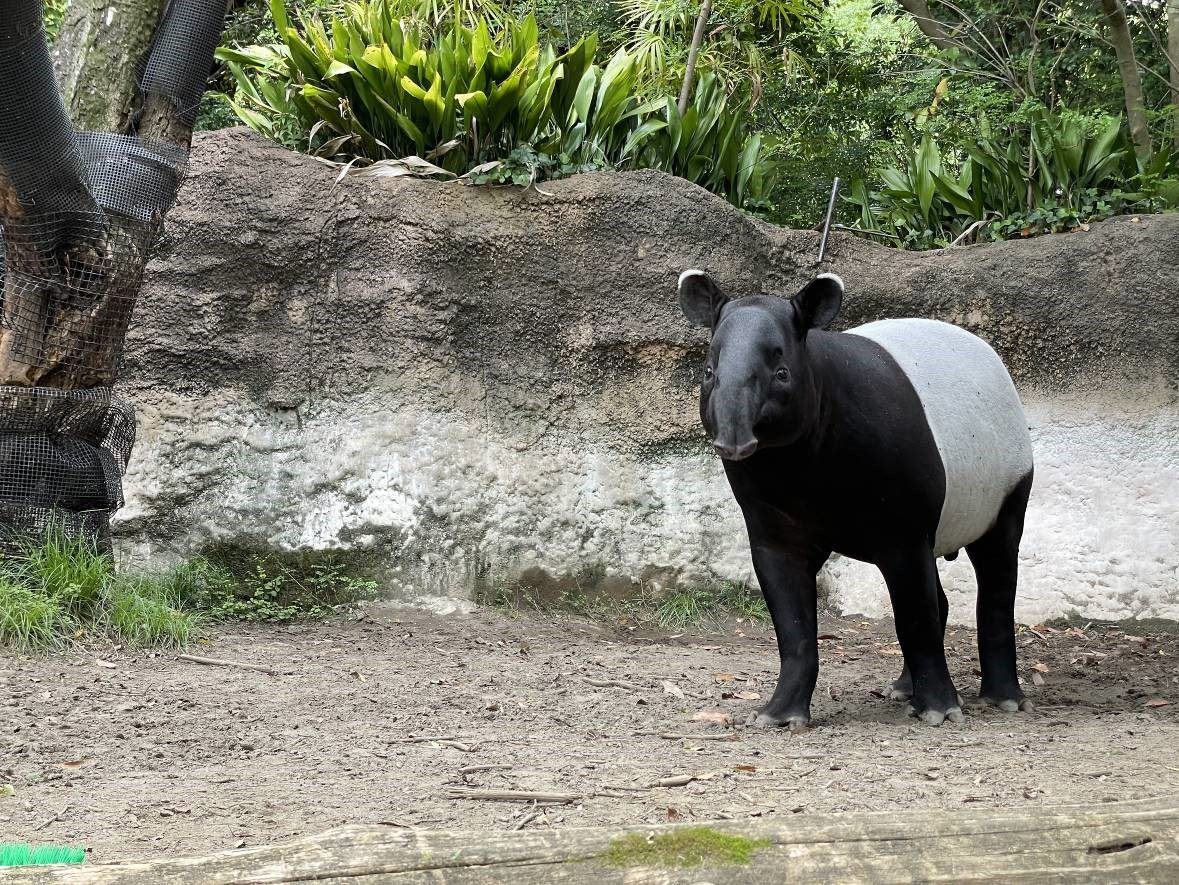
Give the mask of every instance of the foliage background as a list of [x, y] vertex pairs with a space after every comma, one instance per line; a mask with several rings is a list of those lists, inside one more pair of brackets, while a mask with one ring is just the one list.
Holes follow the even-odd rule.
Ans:
[[[757, 136], [756, 183], [736, 194], [731, 178], [687, 165], [692, 158], [673, 159], [653, 141], [643, 157], [551, 151], [531, 140], [468, 161], [500, 160], [501, 166], [477, 180], [501, 182], [535, 181], [591, 168], [652, 166], [692, 177], [747, 209], [784, 225], [811, 228], [821, 221], [833, 176], [845, 182], [836, 220], [899, 245], [915, 248], [1071, 229], [1118, 212], [1155, 212], [1175, 205], [1179, 192], [1172, 155], [1176, 110], [1168, 82], [1167, 19], [1164, 3], [1124, 0], [1155, 149], [1148, 162], [1135, 158], [1125, 121], [1125, 91], [1099, 0], [931, 0], [932, 14], [956, 36], [957, 48], [939, 50], [895, 0], [718, 0], [711, 12], [698, 64], [705, 81], [719, 84], [715, 98], [743, 117], [735, 136], [742, 147]], [[634, 105], [676, 95], [683, 76], [699, 0], [543, 0], [506, 7], [490, 0], [461, 0], [458, 6], [427, 0], [398, 0], [396, 13], [427, 31], [445, 29], [457, 15], [471, 25], [483, 18], [493, 25], [535, 14], [540, 40], [562, 53], [594, 34], [600, 66], [622, 49], [635, 61]], [[228, 48], [279, 43], [277, 28], [264, 0], [235, 3], [223, 45]], [[295, 0], [287, 6], [293, 19], [336, 21], [347, 15], [344, 0]], [[207, 97], [200, 124], [208, 129], [237, 122], [225, 97]], [[213, 83], [225, 96], [240, 98], [240, 79], [223, 60]], [[314, 125], [303, 119], [287, 135], [306, 137]]]

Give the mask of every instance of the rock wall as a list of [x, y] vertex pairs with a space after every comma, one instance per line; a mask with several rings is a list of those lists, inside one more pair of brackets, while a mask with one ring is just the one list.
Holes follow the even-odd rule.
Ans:
[[[697, 426], [695, 382], [707, 339], [677, 312], [675, 279], [686, 266], [707, 267], [730, 291], [790, 294], [813, 275], [818, 235], [759, 223], [691, 184], [658, 173], [592, 174], [544, 185], [547, 193], [403, 179], [351, 178], [333, 188], [334, 170], [238, 129], [197, 135], [189, 180], [169, 220], [167, 244], [153, 263], [129, 341], [123, 390], [138, 405], [140, 436], [125, 483], [128, 503], [115, 524], [122, 546], [132, 552], [187, 553], [213, 542], [366, 551], [382, 562], [391, 596], [462, 600], [497, 582], [607, 589], [753, 579], [740, 515]], [[844, 327], [886, 316], [931, 316], [959, 323], [990, 340], [1012, 367], [1033, 424], [1038, 463], [1024, 552], [1021, 616], [1179, 616], [1179, 216], [1151, 216], [1097, 224], [1085, 233], [919, 254], [898, 252], [847, 236], [834, 235], [824, 267], [846, 279]], [[882, 583], [871, 568], [837, 559], [825, 580], [832, 603], [845, 610], [879, 613], [888, 607]], [[972, 578], [965, 557], [943, 567], [955, 621], [971, 618]]]

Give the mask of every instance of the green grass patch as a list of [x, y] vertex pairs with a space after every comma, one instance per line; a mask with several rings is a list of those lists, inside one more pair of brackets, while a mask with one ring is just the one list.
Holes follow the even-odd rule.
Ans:
[[51, 527], [40, 542], [28, 542], [0, 557], [0, 644], [21, 651], [45, 651], [61, 647], [76, 639], [103, 638], [133, 646], [184, 646], [194, 633], [200, 618], [193, 612], [183, 610], [181, 602], [157, 576], [117, 574], [110, 556], [104, 555], [91, 540]]
[[636, 867], [643, 866], [687, 868], [705, 865], [747, 865], [757, 850], [769, 846], [769, 841], [751, 839], [743, 836], [726, 834], [707, 827], [691, 827], [662, 834], [647, 836], [632, 834], [612, 840], [603, 859], [608, 865], [616, 867]]
[[544, 613], [569, 613], [594, 620], [626, 622], [668, 630], [681, 630], [689, 627], [716, 624], [733, 617], [757, 623], [768, 623], [769, 615], [763, 597], [756, 591], [738, 582], [723, 582], [708, 586], [680, 588], [664, 592], [641, 590], [622, 596], [584, 590], [577, 587], [556, 592], [544, 592], [527, 586], [515, 587], [499, 584], [477, 597], [478, 604], [520, 611], [534, 611]]
[[55, 864], [76, 864], [85, 861], [85, 853], [83, 849], [71, 846], [34, 846], [24, 843], [0, 843], [0, 867], [13, 867]]
[[336, 607], [375, 595], [379, 585], [368, 577], [358, 577], [328, 554], [267, 554], [258, 552], [232, 563], [201, 557], [166, 570], [115, 569], [112, 559], [89, 540], [51, 527], [41, 541], [28, 543], [0, 556], [0, 646], [26, 652], [55, 650], [78, 640], [101, 639], [137, 647], [185, 647], [195, 638], [204, 622], [230, 620], [277, 621], [324, 616]]

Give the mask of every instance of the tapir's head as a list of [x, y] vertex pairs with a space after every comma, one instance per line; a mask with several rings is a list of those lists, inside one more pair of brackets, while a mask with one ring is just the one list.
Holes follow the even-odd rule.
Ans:
[[679, 278], [679, 298], [682, 311], [692, 322], [712, 329], [711, 345], [702, 377], [700, 407], [702, 423], [717, 452], [725, 459], [736, 461], [749, 457], [758, 449], [791, 444], [816, 428], [819, 418], [816, 388], [807, 350], [808, 332], [826, 327], [839, 313], [844, 283], [833, 274], [821, 274], [789, 300], [759, 295], [732, 300], [724, 294], [703, 270], [687, 270]]

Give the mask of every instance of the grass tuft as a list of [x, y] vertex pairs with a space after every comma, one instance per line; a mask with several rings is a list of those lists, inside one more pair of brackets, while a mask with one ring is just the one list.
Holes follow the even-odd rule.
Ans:
[[720, 832], [709, 827], [690, 827], [662, 834], [646, 836], [632, 833], [611, 842], [604, 857], [606, 864], [617, 867], [634, 867], [643, 866], [688, 868], [704, 865], [748, 865], [756, 850], [769, 846], [769, 842]]
[[167, 583], [149, 576], [141, 576], [116, 581], [108, 592], [106, 616], [113, 632], [131, 645], [142, 646], [185, 647], [197, 632], [201, 618], [194, 612], [183, 610], [181, 601], [168, 592]]
[[327, 615], [333, 608], [377, 595], [378, 583], [366, 577], [358, 577], [330, 555], [254, 553], [236, 566], [199, 558], [164, 571], [116, 571], [112, 560], [88, 540], [51, 527], [39, 542], [23, 544], [16, 553], [0, 556], [0, 645], [24, 652], [41, 652], [60, 648], [77, 639], [98, 638], [140, 647], [184, 647], [192, 641], [205, 620], [279, 621]]
[[74, 622], [56, 600], [36, 592], [6, 576], [0, 576], [0, 644], [24, 652], [53, 649], [60, 647], [73, 629]]

